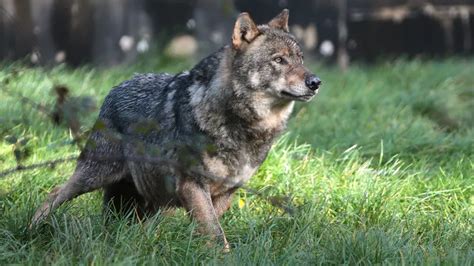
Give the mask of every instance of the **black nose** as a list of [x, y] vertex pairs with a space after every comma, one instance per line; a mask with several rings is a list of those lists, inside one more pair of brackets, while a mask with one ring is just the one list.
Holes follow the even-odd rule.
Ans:
[[321, 81], [317, 76], [313, 75], [308, 75], [305, 80], [305, 83], [308, 88], [314, 91], [318, 89], [322, 82]]

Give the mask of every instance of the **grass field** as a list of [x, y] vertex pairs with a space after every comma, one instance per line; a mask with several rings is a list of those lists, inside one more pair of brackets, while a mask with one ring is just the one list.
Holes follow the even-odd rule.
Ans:
[[[195, 264], [280, 264], [287, 265], [312, 264], [412, 264], [474, 265], [474, 62], [472, 58], [437, 61], [399, 60], [369, 66], [355, 65], [344, 75], [332, 67], [316, 65], [312, 67], [324, 82], [322, 91], [312, 103], [297, 106], [287, 134], [276, 143], [264, 164], [245, 189], [240, 190], [230, 211], [223, 216], [222, 223], [232, 247], [232, 252], [225, 254], [206, 244], [207, 240], [195, 233], [196, 225], [188, 219], [183, 210], [171, 215], [158, 215], [143, 223], [131, 223], [124, 219], [106, 223], [101, 213], [101, 191], [85, 195], [60, 208], [43, 227], [32, 231], [26, 229], [34, 210], [52, 187], [67, 179], [72, 172], [75, 163], [70, 162], [50, 167], [18, 172], [0, 178], [0, 264]], [[89, 96], [100, 104], [111, 87], [139, 72], [177, 71], [190, 66], [189, 62], [156, 61], [105, 70], [87, 68], [73, 69], [58, 67], [49, 70], [23, 67], [19, 64], [2, 64], [0, 70], [0, 135], [0, 172], [16, 166], [14, 150], [23, 165], [75, 155], [80, 151], [71, 141], [72, 133], [63, 126], [55, 126], [43, 112], [54, 104], [55, 98], [52, 88], [58, 85], [66, 85], [73, 96]], [[97, 115], [96, 111], [81, 113], [81, 131], [89, 128]], [[21, 100], [20, 95], [33, 101]]]

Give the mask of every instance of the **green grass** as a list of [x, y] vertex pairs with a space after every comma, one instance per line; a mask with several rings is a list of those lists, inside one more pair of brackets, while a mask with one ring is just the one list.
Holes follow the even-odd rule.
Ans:
[[[43, 227], [32, 231], [26, 229], [34, 210], [50, 189], [68, 178], [74, 167], [74, 162], [12, 174], [0, 179], [0, 264], [273, 264], [429, 264], [474, 265], [474, 61], [470, 59], [449, 59], [441, 61], [399, 60], [370, 66], [354, 65], [345, 75], [331, 67], [316, 65], [312, 68], [325, 82], [319, 96], [310, 104], [298, 105], [287, 133], [276, 143], [264, 164], [248, 185], [250, 189], [238, 191], [233, 208], [222, 218], [222, 225], [233, 248], [229, 254], [223, 254], [195, 232], [196, 225], [188, 219], [182, 210], [172, 215], [158, 215], [144, 223], [130, 223], [126, 218], [106, 223], [101, 213], [101, 192], [85, 195], [60, 208]], [[30, 137], [26, 147], [32, 153], [23, 161], [24, 165], [78, 154], [78, 148], [71, 143], [71, 133], [63, 127], [56, 126], [44, 115], [12, 94], [20, 94], [48, 107], [54, 103], [53, 86], [65, 84], [74, 96], [87, 95], [101, 102], [111, 87], [128, 78], [135, 72], [177, 71], [190, 66], [189, 62], [179, 63], [158, 59], [156, 61], [105, 70], [89, 68], [71, 69], [60, 67], [51, 69], [27, 68], [17, 64], [3, 64], [0, 68], [1, 97], [0, 114], [0, 133], [3, 140], [6, 136]], [[5, 140], [0, 143], [0, 171], [16, 166], [11, 144]], [[82, 130], [88, 130], [97, 114], [96, 110], [82, 115]], [[288, 213], [274, 205], [283, 205], [292, 212]]]

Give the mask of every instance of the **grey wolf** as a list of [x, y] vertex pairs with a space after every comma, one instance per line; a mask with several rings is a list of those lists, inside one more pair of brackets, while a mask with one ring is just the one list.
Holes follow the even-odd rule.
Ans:
[[225, 248], [229, 246], [218, 218], [229, 208], [233, 193], [253, 176], [266, 157], [274, 140], [285, 128], [295, 101], [309, 102], [318, 91], [321, 81], [303, 65], [303, 55], [299, 45], [288, 29], [288, 10], [284, 10], [267, 24], [257, 26], [248, 13], [241, 13], [236, 20], [231, 43], [201, 61], [191, 70], [174, 75], [166, 74], [140, 74], [112, 89], [104, 101], [99, 116], [86, 145], [78, 159], [76, 169], [68, 181], [62, 186], [54, 189], [33, 217], [32, 225], [38, 224], [60, 205], [82, 194], [103, 188], [105, 205], [119, 211], [135, 208], [141, 215], [153, 214], [165, 207], [184, 207], [198, 224], [200, 232], [222, 243]]

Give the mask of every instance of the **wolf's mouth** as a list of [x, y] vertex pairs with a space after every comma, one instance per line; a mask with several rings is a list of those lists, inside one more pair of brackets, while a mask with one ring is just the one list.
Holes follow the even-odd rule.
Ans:
[[287, 91], [281, 91], [281, 95], [292, 100], [308, 101], [316, 94], [315, 92], [311, 92], [306, 94], [297, 95], [289, 92]]

